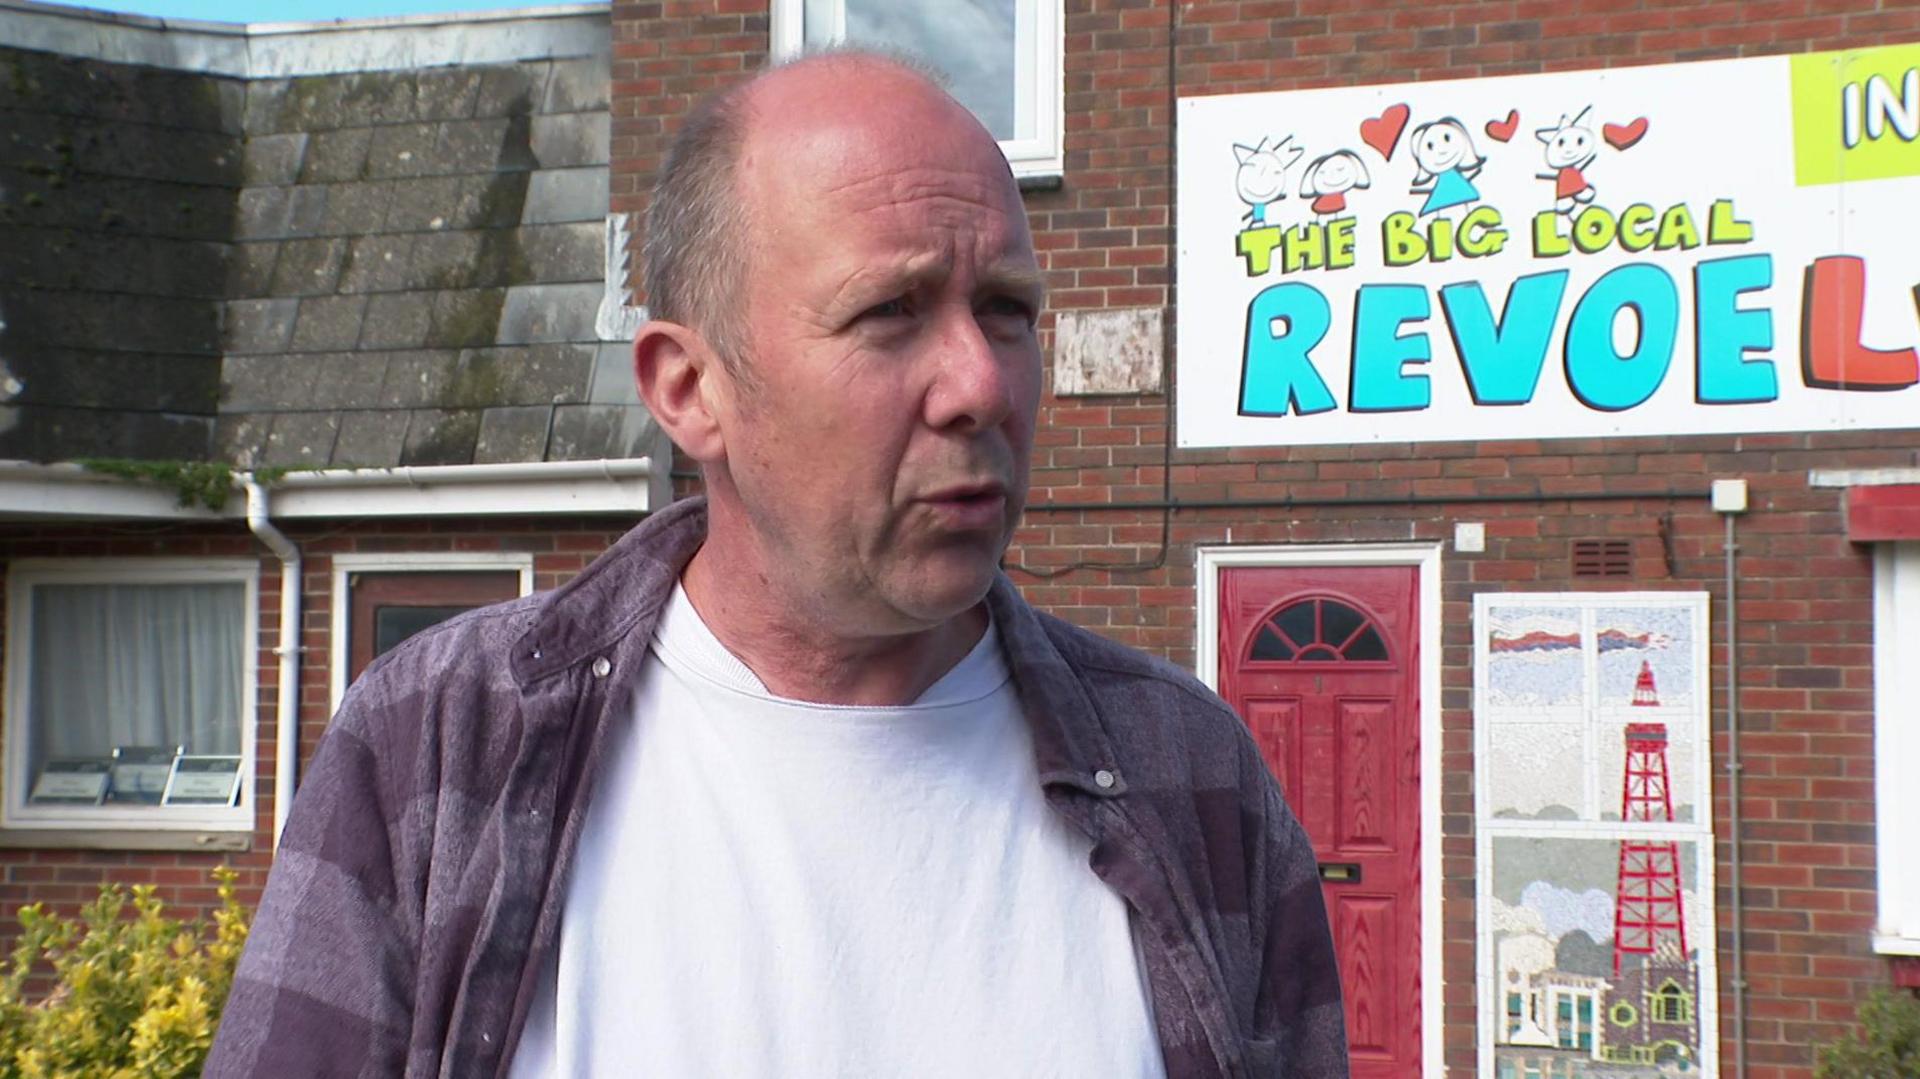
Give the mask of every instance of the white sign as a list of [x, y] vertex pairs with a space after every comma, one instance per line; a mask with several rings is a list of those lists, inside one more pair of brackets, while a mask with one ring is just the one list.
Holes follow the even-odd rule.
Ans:
[[1444, 82], [1182, 99], [1179, 118], [1178, 444], [1235, 446], [1920, 427], [1920, 328], [1913, 289], [1920, 284], [1920, 44], [1849, 52]]

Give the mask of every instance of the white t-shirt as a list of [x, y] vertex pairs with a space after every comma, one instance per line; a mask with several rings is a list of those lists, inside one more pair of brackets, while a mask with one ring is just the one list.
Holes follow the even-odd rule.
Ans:
[[512, 1065], [512, 1076], [810, 1077], [1159, 1076], [1164, 1074], [1126, 904], [1087, 868], [1090, 841], [1047, 809], [1013, 688], [994, 632], [911, 706], [835, 707], [776, 698], [718, 642], [676, 588], [637, 686], [635, 716], [613, 736], [572, 871], [558, 947]]

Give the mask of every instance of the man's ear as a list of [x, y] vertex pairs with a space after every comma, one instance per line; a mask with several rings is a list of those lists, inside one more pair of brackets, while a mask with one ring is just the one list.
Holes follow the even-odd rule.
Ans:
[[691, 458], [705, 465], [725, 458], [724, 436], [717, 409], [727, 376], [718, 357], [700, 333], [682, 324], [656, 320], [645, 323], [636, 334], [633, 349], [635, 376], [639, 398], [676, 445]]

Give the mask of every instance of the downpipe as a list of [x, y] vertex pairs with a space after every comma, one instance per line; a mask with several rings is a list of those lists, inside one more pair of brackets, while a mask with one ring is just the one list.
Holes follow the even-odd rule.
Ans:
[[300, 549], [271, 522], [267, 490], [248, 473], [241, 477], [247, 504], [246, 518], [249, 529], [281, 562], [280, 614], [278, 642], [273, 651], [277, 662], [275, 774], [272, 844], [276, 850], [289, 815], [296, 782], [296, 761], [298, 750], [298, 688], [303, 577]]

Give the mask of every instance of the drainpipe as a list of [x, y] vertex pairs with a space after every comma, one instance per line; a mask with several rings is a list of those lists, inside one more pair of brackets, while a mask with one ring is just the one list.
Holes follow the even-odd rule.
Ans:
[[298, 743], [298, 671], [301, 635], [302, 559], [298, 547], [273, 525], [269, 517], [269, 504], [266, 489], [250, 473], [240, 476], [246, 494], [248, 527], [255, 536], [278, 557], [281, 563], [281, 604], [278, 643], [274, 650], [277, 662], [277, 710], [275, 762], [275, 789], [272, 842], [276, 850], [289, 815], [295, 784]]
[[1747, 982], [1744, 971], [1744, 925], [1741, 784], [1743, 768], [1740, 749], [1738, 655], [1739, 647], [1736, 562], [1739, 550], [1735, 532], [1735, 518], [1747, 510], [1747, 490], [1745, 480], [1714, 480], [1711, 486], [1711, 504], [1714, 511], [1722, 514], [1724, 522], [1723, 552], [1727, 617], [1726, 697], [1728, 722], [1728, 764], [1730, 811], [1730, 854], [1732, 922], [1732, 974], [1735, 1062], [1733, 1079], [1747, 1079], [1746, 1005]]

